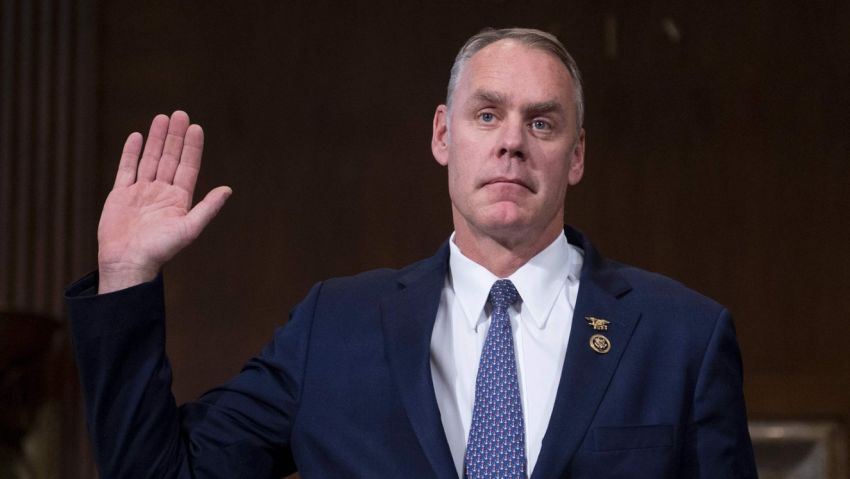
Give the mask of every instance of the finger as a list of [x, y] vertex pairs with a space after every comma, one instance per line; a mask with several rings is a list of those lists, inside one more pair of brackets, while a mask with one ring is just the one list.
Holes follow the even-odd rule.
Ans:
[[115, 180], [114, 187], [124, 187], [132, 185], [136, 179], [138, 163], [143, 141], [142, 134], [135, 132], [129, 135], [124, 145]]
[[159, 114], [152, 121], [138, 170], [137, 180], [142, 180], [153, 181], [155, 177], [164, 142], [167, 132], [169, 122], [169, 118], [165, 115]]
[[190, 235], [190, 239], [195, 239], [218, 213], [232, 193], [232, 190], [226, 186], [222, 186], [214, 189], [208, 193], [204, 199], [197, 204], [189, 212], [186, 217], [188, 224], [188, 231]]
[[180, 159], [173, 181], [173, 184], [187, 191], [191, 200], [200, 169], [204, 142], [204, 136], [203, 129], [198, 125], [191, 125], [187, 129]]
[[177, 110], [173, 113], [168, 126], [168, 130], [161, 157], [159, 161], [156, 179], [169, 183], [173, 181], [180, 158], [186, 132], [189, 125], [189, 117], [185, 112]]

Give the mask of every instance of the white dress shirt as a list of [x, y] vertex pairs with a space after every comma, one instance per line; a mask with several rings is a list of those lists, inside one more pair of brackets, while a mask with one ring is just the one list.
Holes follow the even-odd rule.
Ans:
[[[513, 282], [521, 297], [509, 310], [517, 360], [517, 371], [523, 408], [529, 476], [537, 460], [552, 411], [565, 357], [578, 290], [583, 254], [581, 250], [568, 243], [564, 235], [559, 235], [555, 241], [507, 278]], [[480, 356], [490, 323], [491, 307], [486, 303], [492, 283], [499, 279], [485, 268], [466, 257], [455, 244], [454, 233], [450, 239], [449, 271], [445, 281], [430, 343], [432, 379], [443, 426], [458, 474], [462, 477], [464, 456], [472, 418], [476, 379]]]

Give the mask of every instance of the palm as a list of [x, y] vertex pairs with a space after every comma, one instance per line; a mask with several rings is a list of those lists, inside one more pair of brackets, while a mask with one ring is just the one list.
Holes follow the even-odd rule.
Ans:
[[99, 244], [101, 260], [106, 260], [122, 258], [129, 260], [134, 256], [139, 258], [133, 262], [143, 262], [146, 257], [160, 264], [169, 260], [175, 251], [185, 246], [191, 239], [186, 219], [188, 211], [189, 200], [187, 192], [172, 185], [156, 182], [137, 183], [127, 187], [114, 189], [109, 195], [104, 206], [99, 229]]
[[131, 134], [125, 145], [114, 187], [105, 203], [98, 228], [99, 260], [102, 287], [105, 279], [113, 286], [127, 286], [140, 280], [152, 279], [161, 266], [197, 237], [223, 204], [230, 192], [228, 187], [217, 187], [192, 209], [192, 196], [199, 169], [203, 145], [203, 132], [198, 125], [189, 126], [188, 116], [182, 112], [175, 112], [170, 119], [162, 114], [153, 120], [143, 154], [139, 160], [143, 138], [137, 133]]

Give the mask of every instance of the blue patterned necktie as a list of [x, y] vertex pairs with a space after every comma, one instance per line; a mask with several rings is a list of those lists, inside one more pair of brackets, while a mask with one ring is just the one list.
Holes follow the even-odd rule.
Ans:
[[465, 477], [472, 479], [497, 478], [502, 479], [527, 478], [527, 466], [523, 414], [518, 382], [513, 340], [508, 308], [519, 299], [519, 294], [510, 280], [501, 279], [495, 282], [490, 290], [489, 301], [492, 307], [491, 325], [483, 347], [476, 382], [474, 408], [465, 457]]

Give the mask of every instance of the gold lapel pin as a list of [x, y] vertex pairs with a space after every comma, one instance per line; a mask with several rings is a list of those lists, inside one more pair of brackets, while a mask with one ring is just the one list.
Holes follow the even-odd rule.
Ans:
[[[601, 334], [593, 334], [590, 339], [589, 344], [592, 350], [599, 354], [607, 354], [611, 349], [611, 342], [607, 337]], [[588, 325], [592, 327], [594, 331], [607, 331], [610, 321], [592, 316], [584, 317], [588, 323]]]
[[595, 334], [590, 338], [589, 342], [591, 349], [597, 353], [602, 354], [607, 354], [611, 349], [611, 344], [610, 340], [606, 337], [600, 334]]
[[598, 318], [591, 316], [585, 317], [587, 321], [589, 326], [593, 327], [594, 331], [608, 331], [608, 325], [610, 321], [604, 319]]

